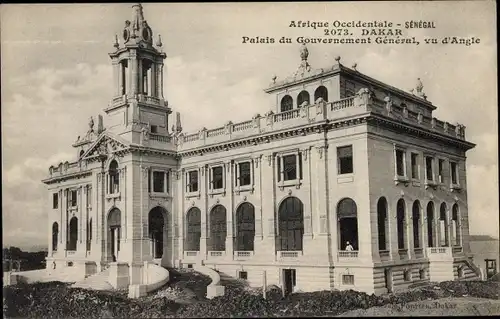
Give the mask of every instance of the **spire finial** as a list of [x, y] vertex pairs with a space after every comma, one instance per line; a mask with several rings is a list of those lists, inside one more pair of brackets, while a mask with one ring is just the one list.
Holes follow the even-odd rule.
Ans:
[[336, 56], [335, 59], [335, 60], [339, 65], [340, 63], [341, 57], [340, 56]]
[[119, 47], [118, 37], [116, 33], [115, 35], [115, 42], [113, 46], [114, 46], [117, 50]]
[[161, 48], [163, 44], [162, 45], [161, 36], [162, 35], [158, 34], [158, 39], [156, 43], [157, 46]]
[[305, 43], [303, 43], [300, 51], [300, 56], [302, 61], [307, 61], [309, 53], [307, 47]]

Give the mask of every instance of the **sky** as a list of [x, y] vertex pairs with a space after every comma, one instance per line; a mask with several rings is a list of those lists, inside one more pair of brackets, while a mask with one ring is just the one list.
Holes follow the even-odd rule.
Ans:
[[[429, 100], [437, 107], [433, 116], [451, 123], [465, 124], [467, 139], [478, 145], [467, 153], [468, 198], [471, 233], [498, 236], [499, 228], [498, 185], [497, 84], [495, 3], [491, 1], [406, 2], [350, 3], [346, 2], [296, 3], [234, 3], [144, 4], [144, 14], [155, 35], [161, 34], [164, 50], [167, 54], [164, 92], [173, 110], [181, 113], [184, 132], [194, 132], [203, 127], [218, 127], [230, 120], [234, 122], [250, 119], [256, 113], [262, 114], [274, 108], [275, 98], [263, 92], [275, 74], [280, 80], [296, 71], [300, 63], [298, 36], [324, 37], [324, 29], [288, 27], [292, 21], [360, 21], [386, 20], [398, 23], [414, 20], [434, 21], [436, 28], [404, 30], [404, 34], [410, 36], [439, 38], [451, 36], [480, 38], [480, 43], [469, 46], [456, 44], [450, 45], [312, 44], [308, 45], [310, 65], [314, 68], [328, 67], [334, 64], [337, 55], [347, 67], [357, 62], [357, 70], [384, 82], [406, 90], [415, 87], [416, 78], [420, 77]], [[75, 160], [77, 153], [71, 146], [78, 136], [86, 133], [89, 117], [101, 114], [113, 95], [111, 62], [107, 54], [113, 51], [114, 34], [120, 35], [126, 20], [132, 18], [131, 4], [97, 4], [19, 5], [10, 4], [0, 6], [1, 40], [2, 220], [4, 245], [15, 245], [23, 248], [46, 243], [48, 238], [47, 213], [49, 200], [45, 185], [40, 181], [48, 175], [48, 167], [65, 160]], [[242, 44], [243, 37], [290, 37], [295, 40], [290, 44]]]

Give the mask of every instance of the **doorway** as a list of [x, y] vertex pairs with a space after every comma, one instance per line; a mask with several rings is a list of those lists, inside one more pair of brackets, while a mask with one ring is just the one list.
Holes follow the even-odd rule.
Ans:
[[384, 271], [385, 287], [386, 285], [387, 291], [388, 293], [392, 293], [393, 291], [392, 272], [389, 268], [385, 268]]
[[283, 269], [283, 292], [284, 296], [286, 296], [292, 293], [296, 284], [296, 270], [294, 269]]

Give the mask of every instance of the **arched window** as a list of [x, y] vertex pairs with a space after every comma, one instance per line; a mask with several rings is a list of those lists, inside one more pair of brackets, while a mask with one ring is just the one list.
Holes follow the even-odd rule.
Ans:
[[405, 203], [403, 199], [399, 199], [397, 203], [397, 223], [398, 245], [398, 249], [406, 249], [406, 234], [405, 228], [406, 220]]
[[69, 237], [68, 250], [71, 251], [76, 251], [77, 247], [78, 233], [78, 219], [77, 217], [73, 217], [70, 221], [69, 226], [70, 230], [69, 233]]
[[308, 102], [307, 103], [308, 106], [310, 103], [310, 96], [308, 92], [304, 90], [300, 92], [297, 98], [297, 107], [301, 107], [304, 102]]
[[355, 252], [359, 249], [358, 236], [357, 209], [357, 205], [352, 199], [348, 198], [344, 198], [338, 203], [337, 208], [338, 228], [338, 232], [340, 236], [339, 245], [339, 250], [346, 250], [347, 245], [350, 244]]
[[280, 111], [283, 112], [289, 111], [293, 109], [293, 100], [291, 96], [287, 95], [285, 95], [281, 100], [281, 104]]
[[442, 203], [440, 207], [439, 225], [440, 241], [440, 246], [448, 246], [449, 244], [449, 233], [448, 235], [449, 230], [447, 216], [447, 208], [445, 203]]
[[57, 251], [58, 242], [58, 238], [59, 230], [58, 223], [56, 222], [54, 222], [52, 226], [52, 251]]
[[413, 204], [412, 213], [413, 234], [414, 249], [415, 248], [420, 248], [421, 246], [420, 242], [421, 238], [420, 234], [421, 234], [420, 214], [421, 208], [420, 203], [417, 199]]
[[201, 225], [201, 211], [197, 207], [193, 207], [189, 209], [186, 215], [186, 233], [184, 251], [200, 251]]
[[110, 163], [109, 170], [109, 193], [111, 194], [118, 193], [119, 191], [119, 176], [118, 165], [115, 159]]
[[435, 235], [434, 214], [434, 206], [433, 202], [429, 202], [427, 206], [427, 226], [428, 246], [430, 247], [434, 247], [436, 246], [435, 239]]
[[119, 209], [115, 208], [109, 212], [108, 217], [108, 235], [107, 239], [108, 239], [107, 243], [108, 251], [108, 260], [117, 261], [120, 249], [121, 229], [121, 213]]
[[459, 246], [461, 245], [461, 231], [460, 226], [459, 211], [459, 207], [457, 203], [455, 203], [452, 208], [452, 224], [453, 222], [452, 228], [454, 233], [453, 235], [454, 241], [454, 245]]
[[165, 223], [166, 211], [161, 207], [154, 207], [149, 213], [148, 219], [149, 229], [149, 237], [151, 241], [151, 250], [153, 258], [161, 258], [163, 255], [165, 231]]
[[216, 205], [212, 210], [210, 214], [210, 251], [225, 251], [226, 247], [225, 248], [225, 243], [227, 234], [226, 215], [226, 208], [221, 205]]
[[321, 98], [326, 102], [328, 102], [328, 91], [325, 86], [320, 86], [315, 90], [314, 97], [314, 102], [317, 102], [318, 99]]
[[387, 240], [388, 219], [387, 216], [387, 201], [385, 197], [381, 197], [378, 201], [377, 206], [377, 214], [378, 236], [378, 241], [379, 251], [383, 251], [388, 249]]
[[279, 234], [278, 232], [280, 243], [276, 247], [280, 247], [280, 251], [302, 251], [303, 247], [303, 242], [302, 244], [304, 230], [303, 209], [303, 204], [297, 197], [289, 197], [282, 201], [279, 207], [278, 217], [279, 227]]
[[254, 251], [255, 224], [255, 220], [254, 207], [251, 203], [242, 203], [238, 208], [236, 212], [236, 237], [235, 250], [240, 251]]

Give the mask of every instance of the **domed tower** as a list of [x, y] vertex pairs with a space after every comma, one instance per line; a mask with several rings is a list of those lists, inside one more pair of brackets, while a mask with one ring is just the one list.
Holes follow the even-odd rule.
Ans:
[[144, 17], [142, 4], [133, 4], [132, 9], [132, 20], [125, 20], [125, 25], [121, 35], [121, 41], [115, 35], [115, 52], [109, 53], [113, 66], [114, 96], [105, 111], [108, 116], [106, 126], [108, 130], [134, 143], [141, 143], [141, 134], [146, 133], [166, 136], [170, 134], [168, 130], [168, 117], [171, 112], [163, 93], [163, 68], [166, 55], [162, 50], [162, 44], [160, 35], [158, 35], [156, 43], [153, 43], [153, 32]]

